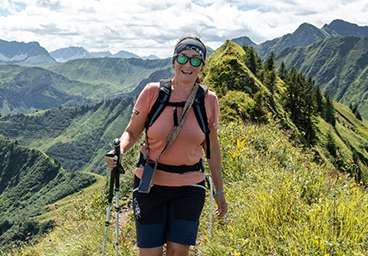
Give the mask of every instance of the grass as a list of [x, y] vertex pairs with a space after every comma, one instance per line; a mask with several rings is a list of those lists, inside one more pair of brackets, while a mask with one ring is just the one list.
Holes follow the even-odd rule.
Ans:
[[75, 202], [85, 197], [87, 198], [92, 196], [95, 192], [106, 186], [106, 177], [104, 177], [100, 175], [88, 172], [87, 173], [91, 175], [92, 175], [96, 178], [96, 182], [94, 183], [90, 186], [77, 193], [68, 196], [52, 204], [48, 205], [43, 208], [44, 209], [44, 213], [39, 216], [36, 217], [37, 220], [42, 221], [47, 221], [52, 219], [56, 219], [58, 215], [66, 209], [70, 209], [74, 208], [74, 206]]
[[232, 132], [223, 133], [222, 143], [226, 139], [223, 158], [224, 166], [224, 174], [227, 185], [227, 199], [229, 203], [229, 211], [226, 224], [218, 221], [215, 227], [217, 231], [215, 236], [212, 240], [204, 239], [201, 248], [202, 255], [364, 255], [368, 248], [368, 229], [365, 224], [368, 220], [368, 195], [348, 177], [342, 175], [324, 165], [318, 165], [311, 162], [312, 156], [293, 146], [285, 140], [285, 136], [277, 128], [248, 126], [244, 129], [240, 129], [236, 126], [228, 127]]
[[[226, 220], [214, 218], [212, 226], [212, 236], [209, 238], [209, 200], [207, 200], [201, 219], [197, 246], [192, 248], [189, 255], [331, 255], [365, 255], [368, 249], [368, 195], [364, 189], [348, 176], [343, 175], [325, 163], [317, 164], [312, 161], [315, 157], [287, 140], [288, 134], [284, 134], [275, 123], [264, 126], [245, 125], [233, 123], [222, 126], [219, 133], [223, 161], [223, 175], [229, 209]], [[76, 199], [73, 206], [57, 213], [58, 227], [33, 244], [20, 248], [10, 255], [100, 255], [103, 241], [104, 222], [106, 207], [104, 190], [97, 187], [92, 197], [88, 196]], [[119, 255], [138, 255], [135, 243], [134, 218], [129, 213], [127, 225], [120, 228]], [[114, 225], [109, 230], [106, 255], [114, 255]], [[129, 204], [130, 196], [127, 192], [128, 197], [121, 200], [123, 205]], [[132, 173], [128, 173], [121, 184], [125, 187], [124, 181], [130, 180]]]
[[[45, 213], [37, 218], [42, 221], [53, 219], [57, 225], [55, 229], [51, 230], [48, 234], [34, 238], [30, 242], [6, 255], [27, 255], [31, 256], [52, 255], [73, 255], [77, 256], [86, 255], [100, 255], [101, 253], [104, 235], [106, 212], [107, 193], [106, 188], [107, 182], [107, 178], [93, 173], [98, 181], [81, 192], [67, 197], [51, 205], [45, 207]], [[128, 195], [128, 190], [127, 186], [131, 187], [132, 183], [127, 177], [132, 177], [131, 172], [121, 176], [121, 188], [120, 203], [123, 207], [126, 215], [129, 217], [130, 221], [119, 231], [121, 235], [121, 240], [119, 246], [119, 251], [124, 255], [136, 255], [137, 249], [134, 245], [134, 240], [130, 239], [134, 236], [134, 226], [131, 211], [127, 206], [129, 202], [129, 198], [123, 195]], [[114, 252], [115, 224], [114, 213], [111, 220], [111, 224], [108, 230], [108, 239], [106, 247], [106, 255], [116, 255], [108, 252]], [[124, 234], [129, 234], [125, 238]], [[113, 208], [110, 212], [113, 213]]]

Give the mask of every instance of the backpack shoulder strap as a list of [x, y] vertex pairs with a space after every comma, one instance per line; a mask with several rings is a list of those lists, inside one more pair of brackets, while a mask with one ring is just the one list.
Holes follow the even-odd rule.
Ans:
[[148, 115], [147, 118], [145, 126], [146, 130], [147, 129], [154, 123], [163, 111], [167, 104], [169, 100], [171, 91], [171, 79], [169, 78], [165, 78], [160, 80], [160, 84], [159, 93], [157, 98]]
[[209, 160], [211, 158], [210, 155], [210, 140], [209, 138], [210, 130], [208, 125], [208, 121], [205, 106], [205, 98], [208, 88], [200, 83], [196, 96], [195, 101], [193, 105], [195, 115], [198, 123], [206, 137], [206, 156]]
[[205, 105], [204, 101], [206, 93], [208, 89], [207, 87], [201, 84], [200, 85], [197, 92], [195, 100], [193, 105], [195, 114], [199, 124], [203, 132], [206, 133], [208, 125], [208, 122], [206, 116]]

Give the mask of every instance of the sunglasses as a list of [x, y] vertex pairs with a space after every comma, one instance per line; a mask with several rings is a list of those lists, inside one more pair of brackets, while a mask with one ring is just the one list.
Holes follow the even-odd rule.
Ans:
[[176, 59], [177, 63], [178, 63], [182, 65], [186, 64], [188, 61], [189, 60], [190, 60], [190, 64], [194, 67], [199, 67], [201, 65], [202, 61], [202, 59], [197, 57], [192, 57], [192, 58], [182, 55], [177, 55]]

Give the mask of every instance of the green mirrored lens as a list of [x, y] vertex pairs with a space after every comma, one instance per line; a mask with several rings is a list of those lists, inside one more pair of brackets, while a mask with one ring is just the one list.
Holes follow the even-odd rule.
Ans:
[[181, 55], [180, 54], [177, 58], [177, 62], [180, 64], [184, 64], [188, 61], [188, 57]]
[[196, 57], [190, 58], [186, 56], [182, 55], [178, 55], [176, 59], [177, 62], [182, 65], [186, 63], [187, 63], [188, 60], [190, 60], [191, 65], [195, 67], [199, 67], [201, 65], [202, 59]]
[[190, 63], [191, 61], [191, 65], [195, 67], [199, 67], [201, 64], [201, 59], [199, 58], [191, 58]]

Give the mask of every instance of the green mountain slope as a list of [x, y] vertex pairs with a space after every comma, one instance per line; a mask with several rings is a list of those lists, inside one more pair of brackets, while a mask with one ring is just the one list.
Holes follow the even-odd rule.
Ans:
[[162, 77], [171, 76], [171, 59], [157, 60], [127, 59], [111, 58], [97, 58], [95, 59], [80, 59], [66, 62], [58, 66], [47, 68], [25, 67], [10, 65], [0, 65], [0, 114], [4, 115], [22, 113], [31, 113], [37, 110], [41, 110], [63, 106], [79, 105], [99, 102], [102, 100], [132, 94], [142, 81], [158, 74]]
[[19, 144], [27, 147], [40, 149], [59, 161], [65, 170], [85, 170], [90, 172], [106, 174], [106, 167], [104, 161], [104, 156], [107, 151], [111, 150], [112, 146], [112, 141], [116, 136], [120, 136], [128, 122], [130, 117], [134, 98], [130, 97], [128, 98], [118, 98], [104, 101], [98, 104], [80, 106], [65, 108], [57, 108], [48, 110], [30, 115], [25, 115], [21, 114], [14, 116], [8, 116], [0, 119], [0, 136], [6, 138], [17, 140]]
[[77, 192], [95, 182], [95, 177], [90, 175], [79, 172], [68, 172], [61, 168], [60, 163], [56, 162], [52, 159], [40, 151], [26, 148], [5, 140], [0, 140], [0, 243], [1, 247], [10, 248], [15, 241], [25, 241], [27, 237], [45, 232], [53, 223], [39, 223], [31, 218], [41, 214], [45, 205], [55, 202], [67, 196]]
[[[150, 66], [152, 72], [147, 79], [143, 79], [129, 94], [133, 97], [115, 98], [94, 104], [71, 107], [61, 107], [37, 112], [27, 115], [21, 114], [0, 118], [0, 137], [16, 140], [22, 145], [27, 147], [40, 149], [59, 161], [65, 170], [83, 170], [95, 173], [106, 174], [106, 168], [104, 158], [104, 154], [112, 148], [111, 142], [116, 137], [120, 136], [128, 122], [130, 117], [134, 99], [148, 82], [157, 81], [164, 77], [169, 77], [172, 71], [171, 68], [161, 69], [160, 64], [159, 67]], [[152, 63], [155, 61], [143, 61], [139, 63]]]
[[[283, 255], [288, 256], [309, 254], [314, 255], [325, 255], [333, 253], [344, 255], [364, 255], [367, 250], [368, 229], [365, 224], [368, 219], [367, 210], [368, 194], [347, 178], [334, 172], [330, 165], [318, 165], [310, 161], [314, 156], [291, 143], [276, 123], [261, 126], [245, 125], [241, 122], [231, 122], [221, 127], [219, 135], [223, 162], [223, 171], [226, 194], [229, 206], [226, 222], [215, 217], [212, 222], [212, 236], [209, 238], [209, 226], [210, 202], [209, 193], [202, 215], [197, 246], [191, 250], [190, 255], [203, 255], [207, 256], [218, 255]], [[104, 219], [107, 207], [97, 195], [93, 197], [87, 197], [74, 203], [74, 210], [59, 216], [60, 225], [51, 233], [32, 245], [14, 250], [11, 256], [30, 255], [36, 256], [47, 255], [101, 255], [104, 232]], [[131, 214], [124, 218], [128, 223], [119, 228], [119, 255], [138, 255], [135, 243], [134, 219]], [[114, 225], [109, 228], [106, 255], [114, 255]], [[132, 178], [130, 175], [121, 180], [122, 184]]]
[[281, 52], [277, 56], [277, 63], [283, 61], [288, 69], [294, 66], [301, 71], [315, 80], [316, 86], [319, 86], [324, 92], [328, 92], [331, 98], [346, 105], [352, 103], [356, 103], [360, 106], [358, 108], [363, 117], [368, 118], [368, 107], [366, 101], [366, 85], [368, 82], [368, 37], [359, 38], [357, 37], [340, 37], [338, 38], [331, 38], [319, 41], [306, 47], [299, 47], [289, 48]]
[[24, 67], [12, 65], [0, 65], [0, 114], [5, 115], [19, 113], [29, 113], [38, 110], [46, 109], [66, 105], [73, 105], [91, 102], [83, 96], [74, 95], [67, 92], [67, 88], [87, 86], [87, 84], [76, 81], [72, 81], [65, 77], [43, 68], [31, 67]]
[[129, 93], [135, 89], [142, 80], [148, 78], [151, 74], [171, 67], [171, 59], [155, 60], [130, 59], [114, 58], [96, 58], [94, 59], [82, 59], [72, 60], [55, 67], [52, 67], [51, 70], [69, 78], [69, 79], [83, 83], [88, 83], [90, 86], [86, 88], [85, 86], [67, 88], [67, 91], [77, 95], [84, 95], [89, 98], [100, 100], [110, 98], [113, 96], [122, 95]]
[[335, 102], [334, 104], [336, 112], [336, 124], [333, 126], [327, 123], [323, 119], [318, 119], [317, 128], [318, 126], [318, 140], [316, 149], [319, 153], [321, 157], [335, 165], [336, 168], [345, 173], [350, 173], [351, 176], [366, 183], [368, 179], [368, 122], [365, 120], [359, 120], [351, 111], [348, 107], [340, 103]]

